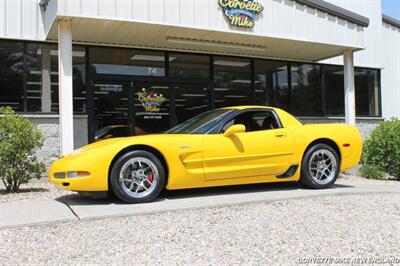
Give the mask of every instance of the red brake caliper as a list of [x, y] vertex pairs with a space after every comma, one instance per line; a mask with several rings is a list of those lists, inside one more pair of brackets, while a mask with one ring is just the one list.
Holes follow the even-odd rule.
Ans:
[[153, 183], [154, 175], [153, 177], [153, 172], [151, 172], [151, 173], [147, 175], [147, 178], [150, 183]]

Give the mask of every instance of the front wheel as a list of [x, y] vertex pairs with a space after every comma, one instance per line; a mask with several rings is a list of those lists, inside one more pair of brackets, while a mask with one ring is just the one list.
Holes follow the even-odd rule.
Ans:
[[340, 166], [340, 162], [339, 157], [337, 153], [331, 146], [324, 144], [316, 144], [309, 149], [304, 156], [302, 163], [302, 166], [300, 182], [306, 186], [312, 188], [321, 189], [330, 187], [336, 180], [339, 174]]
[[149, 152], [141, 150], [135, 150], [127, 153], [118, 158], [112, 169], [110, 178], [111, 188], [115, 195], [124, 202], [131, 203], [140, 203], [152, 201], [158, 196], [164, 186], [165, 180], [165, 172], [162, 164], [158, 158], [153, 154]]

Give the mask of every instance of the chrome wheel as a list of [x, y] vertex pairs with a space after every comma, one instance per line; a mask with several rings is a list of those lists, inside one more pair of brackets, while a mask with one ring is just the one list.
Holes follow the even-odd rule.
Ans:
[[153, 192], [157, 186], [157, 184], [159, 181], [159, 173], [155, 163], [152, 161], [144, 157], [136, 157], [131, 159], [130, 159], [122, 166], [119, 177], [119, 182], [121, 187], [123, 191], [131, 197], [136, 198], [141, 198], [145, 197]]
[[319, 149], [312, 153], [309, 163], [309, 172], [314, 181], [315, 182], [320, 185], [324, 185], [329, 183], [335, 178], [337, 169], [337, 162], [335, 157], [333, 153], [326, 149]]

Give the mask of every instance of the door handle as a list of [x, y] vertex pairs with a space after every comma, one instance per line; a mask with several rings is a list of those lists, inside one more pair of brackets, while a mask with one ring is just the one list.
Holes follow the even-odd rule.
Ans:
[[181, 149], [185, 149], [192, 148], [190, 146], [186, 145], [182, 145], [178, 147]]
[[275, 137], [286, 137], [286, 133], [277, 133], [276, 132]]

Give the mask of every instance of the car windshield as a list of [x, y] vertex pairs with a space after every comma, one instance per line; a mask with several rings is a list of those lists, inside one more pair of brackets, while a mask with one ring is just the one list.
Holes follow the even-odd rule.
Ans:
[[96, 139], [99, 138], [103, 137], [105, 135], [110, 131], [112, 127], [111, 126], [107, 126], [105, 127], [104, 127], [100, 129], [96, 132]]
[[204, 134], [208, 132], [213, 128], [229, 113], [233, 111], [232, 109], [218, 109], [210, 111], [198, 115], [172, 128], [166, 131], [165, 134]]

